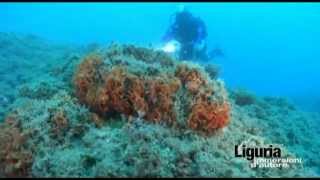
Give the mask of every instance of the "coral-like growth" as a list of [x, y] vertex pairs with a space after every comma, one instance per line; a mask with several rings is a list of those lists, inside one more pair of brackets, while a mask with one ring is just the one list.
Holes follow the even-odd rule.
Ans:
[[92, 100], [90, 99], [94, 98], [94, 94], [92, 94], [90, 90], [95, 87], [96, 84], [98, 80], [98, 75], [99, 75], [98, 71], [98, 67], [102, 64], [102, 60], [101, 59], [98, 55], [94, 54], [91, 54], [84, 58], [83, 62], [80, 64], [75, 77], [74, 78], [74, 82], [76, 89], [77, 95], [81, 101], [83, 101], [87, 103], [91, 103], [87, 100]]
[[[224, 96], [222, 93], [223, 86], [215, 87], [214, 80], [210, 81], [208, 75], [204, 76], [205, 70], [202, 71], [196, 67], [191, 67], [187, 64], [183, 64], [176, 61], [165, 54], [151, 49], [135, 47], [131, 45], [125, 46], [112, 45], [106, 52], [106, 54], [87, 56], [76, 71], [74, 81], [77, 97], [92, 110], [100, 116], [107, 118], [116, 114], [120, 114], [125, 115], [129, 120], [132, 117], [139, 117], [149, 121], [158, 123], [163, 122], [174, 125], [177, 121], [182, 122], [186, 125], [188, 123], [191, 128], [199, 130], [209, 131], [213, 131], [226, 125], [229, 119], [229, 109], [227, 105], [218, 106], [218, 100], [213, 100], [222, 98], [210, 98], [213, 96], [217, 97]], [[98, 117], [92, 120], [99, 126], [102, 124]], [[181, 91], [189, 92], [187, 97], [181, 97]], [[199, 97], [205, 97], [212, 100], [200, 100]], [[193, 100], [198, 100], [195, 104], [190, 104]], [[157, 73], [152, 72], [157, 69]], [[189, 104], [184, 103], [189, 101]]]
[[132, 56], [136, 59], [143, 61], [147, 63], [151, 63], [158, 62], [162, 65], [165, 66], [169, 66], [173, 65], [173, 63], [171, 59], [167, 54], [160, 52], [156, 52], [149, 48], [140, 47], [136, 47], [132, 45], [124, 45], [122, 46], [123, 50], [123, 54], [125, 55]]
[[105, 113], [114, 111], [120, 113], [122, 113], [128, 116], [133, 114], [133, 109], [129, 102], [127, 98], [126, 88], [125, 84], [127, 77], [127, 75], [124, 69], [120, 68], [116, 68], [106, 76], [105, 81], [105, 82], [102, 86], [102, 91], [98, 94], [99, 100], [98, 99], [99, 104], [99, 108], [100, 112]]
[[91, 113], [91, 118], [94, 123], [96, 126], [97, 127], [102, 127], [103, 123], [103, 119], [97, 114], [95, 113]]
[[[167, 83], [160, 79], [156, 80], [144, 80], [126, 71], [124, 68], [118, 67], [112, 69], [110, 73], [106, 75], [103, 85], [93, 94], [97, 94], [97, 96], [93, 103], [88, 105], [95, 107], [96, 111], [103, 115], [114, 112], [121, 113], [127, 116], [136, 116], [145, 117], [149, 120], [155, 122], [160, 122], [161, 119], [170, 122], [174, 121], [175, 117], [174, 113], [172, 110], [173, 105], [172, 96], [179, 88], [179, 82], [175, 77], [171, 82]], [[87, 99], [86, 102], [90, 102]]]
[[213, 132], [217, 129], [225, 127], [229, 122], [230, 117], [229, 116], [229, 105], [226, 101], [222, 104], [215, 103], [202, 98], [198, 98], [197, 102], [193, 105], [192, 110], [192, 111], [189, 117], [188, 122], [189, 127], [195, 130], [199, 130], [200, 131], [208, 134]]
[[176, 72], [176, 76], [180, 78], [182, 82], [190, 92], [195, 93], [197, 93], [202, 85], [206, 85], [206, 80], [204, 79], [203, 78], [200, 73], [197, 69], [191, 69], [185, 65], [179, 65], [177, 68]]
[[131, 76], [133, 77], [127, 78], [126, 83], [127, 89], [129, 90], [128, 93], [128, 99], [131, 103], [133, 107], [135, 112], [137, 112], [139, 116], [143, 116], [147, 111], [148, 110], [148, 106], [144, 98], [145, 97], [144, 82], [137, 77], [135, 76]]
[[120, 67], [116, 67], [105, 77], [103, 85], [99, 89], [97, 93], [97, 99], [96, 110], [102, 114], [113, 112], [122, 113], [127, 116], [135, 115], [138, 113], [145, 113], [147, 108], [144, 98], [144, 85], [142, 81], [137, 77], [128, 73], [126, 70]]
[[55, 113], [51, 119], [52, 122], [51, 131], [55, 137], [58, 137], [64, 134], [68, 128], [69, 126], [68, 120], [64, 111], [62, 110], [56, 112]]
[[14, 116], [8, 116], [3, 124], [0, 125], [0, 174], [6, 177], [24, 177], [29, 176], [30, 169], [32, 164], [32, 153], [25, 148], [26, 142], [26, 135], [22, 134], [17, 121]]
[[147, 101], [149, 106], [149, 110], [146, 116], [146, 119], [153, 121], [158, 122], [161, 120], [165, 120], [170, 123], [172, 123], [176, 120], [175, 113], [173, 110], [173, 95], [179, 88], [180, 84], [178, 80], [177, 79], [173, 79], [171, 83], [165, 83], [160, 80], [149, 81], [148, 84], [147, 97]]

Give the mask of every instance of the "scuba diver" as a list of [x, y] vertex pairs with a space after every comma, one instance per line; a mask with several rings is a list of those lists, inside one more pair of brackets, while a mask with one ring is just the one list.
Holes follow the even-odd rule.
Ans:
[[207, 47], [206, 42], [207, 32], [205, 23], [199, 18], [192, 15], [189, 11], [183, 9], [176, 13], [175, 12], [174, 21], [170, 26], [167, 31], [162, 40], [167, 43], [172, 42], [178, 42], [180, 46], [180, 51], [179, 49], [178, 55], [179, 59], [184, 60], [201, 60], [206, 61], [210, 59], [209, 55], [207, 53]]

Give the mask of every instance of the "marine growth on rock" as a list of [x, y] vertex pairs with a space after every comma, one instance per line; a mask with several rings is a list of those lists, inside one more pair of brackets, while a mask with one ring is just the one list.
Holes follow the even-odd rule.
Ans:
[[202, 67], [186, 62], [182, 62], [171, 57], [163, 52], [151, 49], [138, 47], [131, 45], [124, 45], [112, 44], [109, 48], [92, 53], [84, 57], [82, 61], [75, 72], [73, 80], [76, 95], [80, 102], [86, 105], [94, 112], [106, 119], [117, 114], [125, 115], [129, 120], [132, 117], [139, 117], [147, 121], [158, 123], [166, 123], [174, 126], [182, 122], [179, 127], [188, 127], [194, 130], [208, 134], [226, 126], [229, 122], [229, 105], [226, 92], [222, 81], [211, 78]]
[[19, 122], [14, 115], [9, 115], [5, 120], [5, 122], [0, 125], [0, 177], [4, 176], [7, 177], [28, 177], [31, 168], [32, 162], [32, 154], [31, 150], [26, 148], [27, 139], [27, 135], [22, 132], [19, 126]]

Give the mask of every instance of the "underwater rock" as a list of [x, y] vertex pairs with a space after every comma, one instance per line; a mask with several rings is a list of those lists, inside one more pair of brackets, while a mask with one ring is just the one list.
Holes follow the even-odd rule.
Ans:
[[[59, 55], [59, 61], [54, 61], [47, 53], [56, 54], [48, 50], [42, 57], [35, 53], [33, 59], [38, 61], [27, 61], [32, 65], [42, 62], [41, 70], [31, 69], [20, 75], [27, 80], [13, 83], [27, 87], [25, 93], [14, 96], [11, 85], [5, 86], [3, 96], [9, 99], [8, 110], [16, 113], [7, 116], [7, 122], [0, 125], [0, 177], [26, 176], [37, 177], [207, 177], [286, 177], [310, 175], [309, 171], [319, 172], [319, 144], [317, 140], [319, 129], [314, 119], [319, 119], [319, 116], [307, 116], [298, 111], [290, 109], [287, 103], [277, 99], [254, 96], [256, 101], [250, 105], [238, 106], [232, 96], [227, 100], [223, 82], [211, 76], [206, 68], [187, 62], [180, 62], [163, 53], [151, 49], [132, 46], [113, 45], [109, 48], [98, 50], [80, 61], [83, 53], [77, 53], [66, 56]], [[246, 159], [234, 158], [234, 145], [243, 143], [247, 146], [263, 147], [270, 144], [279, 143], [286, 145], [281, 150], [288, 151], [305, 160], [304, 168], [276, 169], [251, 169]], [[227, 124], [227, 128], [211, 137], [199, 136], [195, 131], [209, 134]], [[75, 95], [70, 91], [69, 82], [74, 84]], [[0, 109], [3, 116], [8, 113], [6, 108]], [[38, 72], [32, 76], [28, 76], [29, 71]], [[10, 152], [5, 150], [1, 147], [9, 147]], [[12, 81], [9, 77], [3, 84]], [[80, 63], [76, 72], [74, 68]], [[51, 68], [57, 68], [49, 73]], [[44, 56], [47, 61], [42, 61]]]
[[51, 131], [53, 136], [56, 137], [64, 136], [65, 133], [69, 126], [67, 117], [66, 116], [64, 111], [62, 110], [58, 110], [58, 111], [51, 113], [53, 114], [51, 118], [50, 119], [52, 125], [51, 126]]
[[289, 101], [289, 100], [283, 97], [264, 97], [263, 99], [267, 102], [272, 105], [281, 107], [285, 107], [289, 110], [294, 110], [296, 109], [292, 103], [290, 102]]
[[[108, 49], [96, 53], [92, 53], [86, 56], [78, 67], [74, 75], [74, 84], [76, 95], [81, 103], [85, 104], [93, 111], [101, 116], [107, 118], [111, 117], [115, 114], [122, 114], [129, 118], [133, 116], [142, 118], [148, 121], [159, 123], [164, 122], [168, 124], [175, 125], [179, 122], [184, 122], [185, 126], [188, 126], [193, 129], [210, 133], [227, 125], [229, 121], [229, 106], [226, 92], [222, 81], [211, 79], [204, 69], [200, 66], [175, 60], [163, 52], [151, 49], [138, 47], [131, 45], [122, 45], [112, 44]], [[159, 73], [149, 73], [150, 69], [157, 69]], [[184, 102], [190, 102], [187, 107], [180, 105]]]
[[236, 104], [240, 106], [250, 105], [256, 103], [256, 99], [254, 95], [247, 91], [242, 89], [239, 89], [232, 91], [231, 96], [235, 101]]
[[58, 88], [51, 86], [47, 83], [46, 82], [42, 82], [35, 88], [27, 86], [22, 86], [19, 90], [19, 95], [22, 97], [27, 97], [33, 99], [47, 99], [53, 96], [58, 90]]
[[[244, 107], [232, 105], [232, 120], [223, 133], [212, 137], [199, 136], [191, 130], [167, 128], [169, 126], [153, 123], [148, 123], [145, 118], [133, 117], [130, 123], [123, 124], [119, 127], [113, 127], [111, 121], [119, 122], [119, 113], [111, 120], [99, 116], [78, 103], [78, 99], [74, 97], [66, 91], [60, 91], [51, 98], [43, 100], [22, 98], [22, 103], [17, 104], [16, 117], [21, 124], [21, 130], [26, 131], [33, 129], [37, 129], [28, 140], [30, 144], [28, 148], [33, 147], [32, 155], [33, 161], [30, 173], [32, 177], [151, 177], [223, 177], [227, 176], [246, 177], [250, 174], [254, 177], [260, 176], [266, 169], [251, 169], [246, 162], [234, 157], [233, 149], [235, 145], [247, 140], [247, 146], [252, 143], [260, 147], [267, 144], [260, 134], [265, 133], [273, 134], [274, 130], [270, 132], [271, 127], [259, 131], [259, 136], [255, 133], [248, 133], [248, 127], [258, 127], [270, 121], [254, 121], [248, 116], [247, 111], [250, 106]], [[289, 169], [285, 171], [278, 171], [272, 168], [268, 176], [273, 177], [285, 177], [292, 176], [292, 172], [300, 174], [303, 169]], [[182, 83], [177, 93], [183, 93], [176, 97], [186, 100], [193, 96]], [[188, 109], [185, 113], [185, 124], [192, 110]], [[174, 107], [182, 107], [176, 98]], [[309, 159], [318, 157], [318, 153], [314, 153]], [[53, 129], [57, 129], [57, 136], [53, 136]], [[315, 151], [320, 146], [310, 145]], [[317, 161], [309, 163], [316, 168]], [[271, 135], [278, 139], [281, 135]], [[295, 136], [300, 139], [304, 136]], [[243, 116], [243, 121], [238, 119]], [[185, 108], [191, 108], [191, 104]], [[279, 121], [276, 117], [273, 121]], [[207, 103], [211, 102], [210, 97]], [[279, 113], [278, 109], [274, 114]], [[30, 152], [27, 148], [26, 152]]]

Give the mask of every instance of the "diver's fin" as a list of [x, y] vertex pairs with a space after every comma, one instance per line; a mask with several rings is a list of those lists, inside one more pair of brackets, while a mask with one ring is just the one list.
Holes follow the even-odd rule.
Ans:
[[178, 5], [178, 12], [183, 12], [185, 9], [185, 5], [181, 3], [181, 4]]

